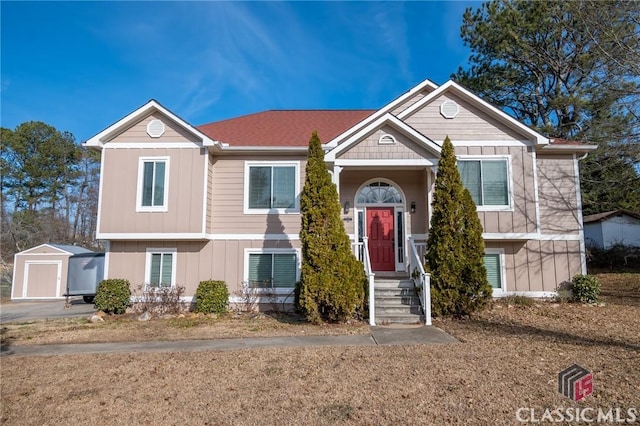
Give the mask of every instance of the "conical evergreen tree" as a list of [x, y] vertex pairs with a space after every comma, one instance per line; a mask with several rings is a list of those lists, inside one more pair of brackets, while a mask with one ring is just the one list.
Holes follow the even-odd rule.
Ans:
[[469, 192], [463, 186], [457, 166], [454, 148], [448, 136], [444, 142], [439, 163], [433, 199], [431, 225], [427, 244], [426, 265], [431, 274], [432, 308], [433, 314], [439, 316], [467, 316], [483, 305], [491, 294], [491, 289], [488, 285], [483, 261], [484, 245], [482, 238], [482, 228], [476, 212], [476, 207]]
[[357, 315], [363, 306], [366, 277], [362, 263], [357, 260], [351, 249], [351, 242], [346, 232], [340, 215], [341, 209], [335, 184], [331, 180], [324, 161], [324, 155], [318, 135], [314, 132], [309, 142], [309, 147], [305, 182], [300, 201], [302, 222], [300, 236], [302, 248], [302, 263], [299, 305], [308, 320], [315, 323], [326, 321], [344, 321]]

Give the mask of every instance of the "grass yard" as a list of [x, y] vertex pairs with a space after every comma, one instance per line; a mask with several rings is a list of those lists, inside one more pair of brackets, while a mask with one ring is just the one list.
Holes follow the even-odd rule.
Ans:
[[[77, 424], [199, 424], [206, 425], [323, 424], [377, 425], [400, 424], [517, 424], [516, 411], [522, 407], [531, 408], [540, 417], [545, 409], [572, 407], [614, 409], [640, 408], [640, 274], [600, 274], [604, 306], [539, 302], [529, 306], [512, 301], [503, 301], [469, 321], [437, 321], [433, 323], [461, 340], [460, 344], [421, 346], [268, 349], [221, 352], [88, 355], [49, 357], [2, 357], [1, 362], [1, 422], [8, 425]], [[121, 339], [156, 339], [160, 329], [165, 336], [191, 338], [307, 333], [365, 333], [367, 328], [359, 324], [319, 327], [258, 317], [226, 320], [186, 319], [184, 324], [167, 320], [147, 323], [110, 321], [97, 327], [79, 322], [12, 325], [3, 330], [3, 337], [11, 344], [74, 342]], [[594, 394], [577, 404], [557, 393], [557, 373], [575, 362], [593, 372]]]

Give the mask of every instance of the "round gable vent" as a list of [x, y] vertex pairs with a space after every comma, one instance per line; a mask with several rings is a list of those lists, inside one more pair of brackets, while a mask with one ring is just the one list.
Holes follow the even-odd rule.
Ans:
[[165, 130], [165, 125], [162, 121], [158, 119], [154, 119], [147, 124], [147, 132], [150, 137], [154, 138], [158, 138], [164, 134]]
[[454, 118], [458, 115], [459, 111], [459, 107], [457, 103], [453, 101], [449, 100], [443, 102], [440, 107], [440, 112], [442, 116], [448, 119], [450, 119]]

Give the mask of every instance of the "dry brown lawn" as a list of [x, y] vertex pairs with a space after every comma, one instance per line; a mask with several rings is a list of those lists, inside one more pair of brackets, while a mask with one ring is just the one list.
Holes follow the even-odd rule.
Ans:
[[[469, 321], [434, 321], [436, 325], [461, 340], [459, 344], [380, 347], [289, 348], [185, 353], [146, 353], [36, 357], [4, 356], [1, 361], [2, 424], [177, 424], [227, 425], [336, 424], [371, 425], [408, 424], [517, 424], [516, 411], [521, 407], [533, 408], [539, 416], [547, 409], [574, 407], [616, 409], [640, 408], [640, 274], [609, 274], [602, 275], [604, 307], [542, 302], [529, 307], [501, 302]], [[195, 324], [162, 324], [163, 337], [182, 338], [243, 336], [292, 333], [359, 333], [367, 329], [358, 325], [319, 328], [265, 318], [241, 319], [233, 326], [233, 320], [203, 320]], [[27, 326], [5, 330], [4, 337], [11, 336], [11, 343], [96, 341], [98, 335], [113, 336], [112, 330], [124, 329], [131, 339], [158, 338], [150, 335], [158, 323], [115, 322], [85, 329], [84, 324], [66, 324], [67, 331], [27, 331]], [[557, 373], [575, 362], [594, 373], [594, 395], [575, 403], [557, 393]]]

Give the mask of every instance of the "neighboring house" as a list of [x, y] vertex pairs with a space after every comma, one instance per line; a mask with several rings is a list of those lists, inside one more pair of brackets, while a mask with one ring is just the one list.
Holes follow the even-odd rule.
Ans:
[[416, 269], [410, 262], [414, 246], [423, 251], [429, 230], [433, 192], [442, 142], [448, 135], [455, 146], [463, 181], [473, 195], [484, 230], [486, 245], [485, 261], [495, 297], [517, 293], [541, 298], [555, 294], [557, 284], [586, 271], [578, 174], [578, 158], [596, 147], [548, 139], [451, 81], [439, 86], [426, 80], [379, 110], [346, 110], [268, 111], [193, 127], [153, 99], [84, 143], [102, 151], [97, 238], [107, 242], [106, 277], [128, 279], [134, 288], [140, 284], [186, 286], [186, 296], [193, 295], [201, 279], [224, 279], [234, 295], [244, 286], [269, 281], [283, 299], [290, 298], [301, 267], [299, 195], [304, 183], [307, 145], [313, 130], [317, 130], [325, 148], [327, 166], [339, 191], [346, 231], [356, 245], [368, 240], [368, 253], [372, 270], [379, 276], [395, 272], [401, 277]]
[[608, 249], [617, 244], [640, 247], [640, 214], [624, 210], [617, 210], [586, 216], [584, 218], [584, 235], [587, 246]]

